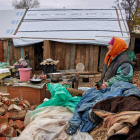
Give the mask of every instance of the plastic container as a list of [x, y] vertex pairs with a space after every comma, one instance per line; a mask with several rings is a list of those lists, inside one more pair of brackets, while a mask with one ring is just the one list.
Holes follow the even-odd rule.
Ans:
[[[56, 65], [49, 65], [45, 64], [47, 65], [42, 65], [42, 69], [44, 74], [52, 73], [56, 72]], [[48, 74], [48, 76], [49, 76], [49, 75]]]
[[19, 68], [21, 69], [17, 69], [19, 70], [20, 80], [23, 81], [29, 81], [30, 80], [30, 76], [31, 68]]

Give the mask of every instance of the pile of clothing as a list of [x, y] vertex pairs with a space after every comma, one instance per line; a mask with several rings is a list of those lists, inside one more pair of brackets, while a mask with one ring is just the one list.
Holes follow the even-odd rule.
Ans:
[[140, 137], [139, 130], [140, 132], [140, 124], [139, 120], [140, 114], [140, 92], [138, 88], [133, 85], [133, 84], [121, 81], [115, 83], [110, 87], [108, 87], [102, 90], [97, 90], [93, 88], [86, 90], [82, 98], [80, 97], [72, 97], [70, 93], [66, 89], [66, 88], [59, 84], [52, 84], [54, 85], [49, 84], [48, 88], [52, 95], [51, 99], [38, 106], [35, 111], [28, 111], [24, 122], [26, 127], [19, 137], [18, 140], [28, 137], [32, 140], [42, 139], [45, 138], [51, 140], [60, 139], [64, 140], [65, 139], [74, 140], [78, 139], [79, 140], [90, 140], [99, 138], [113, 140], [118, 140], [123, 139], [130, 140]]

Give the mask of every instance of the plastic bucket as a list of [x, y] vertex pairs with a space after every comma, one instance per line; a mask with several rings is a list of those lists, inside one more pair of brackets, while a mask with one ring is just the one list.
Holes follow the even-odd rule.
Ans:
[[17, 69], [19, 70], [20, 80], [23, 81], [29, 81], [30, 79], [30, 74], [31, 68], [19, 68], [21, 69]]

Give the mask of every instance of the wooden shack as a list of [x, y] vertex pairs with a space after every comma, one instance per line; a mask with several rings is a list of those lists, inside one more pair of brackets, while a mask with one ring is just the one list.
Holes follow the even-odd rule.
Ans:
[[[24, 55], [28, 50], [26, 45], [34, 46], [33, 52], [29, 51], [29, 62], [36, 70], [36, 65], [41, 61], [38, 59], [46, 60], [44, 59], [50, 58], [60, 61], [57, 66], [57, 70], [75, 69], [77, 64], [81, 62], [85, 65], [85, 71], [92, 71], [96, 73], [98, 70], [102, 68], [104, 58], [106, 54], [107, 50], [106, 45], [107, 47], [108, 43], [113, 36], [119, 37], [125, 40], [128, 46], [130, 38], [126, 21], [125, 11], [115, 8], [111, 9], [37, 9], [39, 10], [33, 9], [28, 9], [27, 13], [22, 21], [20, 26], [17, 30], [16, 35], [20, 39], [14, 40], [15, 47], [19, 47], [24, 46]], [[37, 48], [40, 48], [40, 53], [37, 52]], [[42, 46], [39, 42], [43, 42]], [[32, 63], [34, 59], [34, 64]], [[31, 56], [34, 55], [34, 57]]]
[[99, 46], [90, 45], [80, 44], [73, 44], [65, 43], [55, 42], [47, 40], [45, 40], [44, 43], [43, 50], [44, 48], [43, 55], [43, 59], [51, 58], [55, 60], [59, 60], [60, 61], [57, 66], [58, 71], [59, 70], [62, 70], [75, 69], [77, 64], [79, 63], [83, 63], [85, 66], [85, 70], [87, 71], [91, 71], [96, 72], [98, 71], [98, 67], [99, 51]]
[[[85, 70], [88, 71], [92, 71], [96, 73], [98, 71], [99, 63], [99, 56], [100, 58], [99, 49], [100, 47], [98, 46], [93, 45], [77, 44], [64, 43], [46, 40], [45, 39], [40, 48], [40, 50], [42, 46], [43, 51], [41, 52], [43, 52], [41, 57], [44, 58], [41, 60], [44, 60], [48, 58], [52, 58], [54, 60], [59, 60], [59, 62], [57, 66], [57, 70], [62, 70], [75, 69], [77, 64], [79, 63], [83, 63], [85, 66]], [[6, 41], [4, 46], [5, 57], [5, 61], [9, 61], [12, 66], [16, 61], [22, 57], [26, 56], [28, 53], [28, 56], [26, 57], [27, 63], [28, 61], [29, 66], [33, 68], [33, 70], [36, 70], [36, 64], [39, 64], [38, 56], [35, 54], [35, 50], [36, 44], [22, 47], [14, 47], [12, 41], [8, 41], [10, 42], [6, 44]], [[107, 47], [102, 46], [101, 48], [105, 48]]]
[[[102, 68], [104, 58], [106, 54], [107, 50], [108, 41], [114, 36], [119, 37], [125, 40], [128, 46], [130, 38], [126, 21], [125, 12], [126, 11], [114, 8], [112, 9], [37, 9], [29, 9], [25, 11], [20, 12], [22, 14], [18, 23], [14, 29], [9, 31], [7, 28], [4, 32], [10, 34], [6, 37], [13, 39], [12, 41], [8, 41], [7, 45], [5, 44], [4, 50], [5, 58], [12, 65], [19, 59], [27, 55], [26, 59], [28, 64], [35, 70], [39, 69], [39, 63], [48, 58], [52, 58], [54, 60], [58, 60], [60, 61], [57, 66], [57, 70], [75, 69], [78, 63], [83, 63], [85, 66], [85, 71], [89, 71], [96, 72]], [[11, 23], [17, 24], [17, 22], [13, 21], [13, 17], [11, 22], [9, 22], [11, 27]]]

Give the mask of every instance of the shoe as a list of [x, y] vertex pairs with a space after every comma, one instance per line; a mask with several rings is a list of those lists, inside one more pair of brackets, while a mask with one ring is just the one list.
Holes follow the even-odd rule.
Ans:
[[78, 128], [77, 126], [71, 125], [69, 127], [65, 129], [65, 132], [70, 135], [73, 135], [75, 132], [76, 134], [76, 132]]

